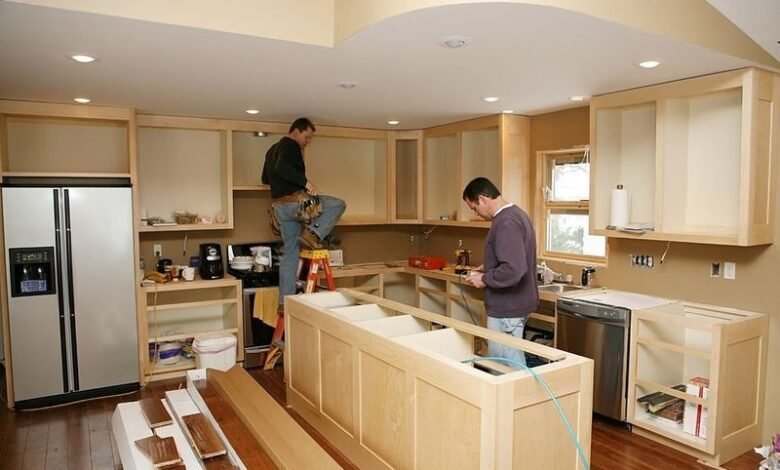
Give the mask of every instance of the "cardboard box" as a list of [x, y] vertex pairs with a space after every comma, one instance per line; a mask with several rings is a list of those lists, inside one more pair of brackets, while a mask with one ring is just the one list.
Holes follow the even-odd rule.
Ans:
[[[708, 412], [707, 408], [694, 402], [686, 402], [683, 418], [683, 431], [696, 437], [707, 439], [707, 428]], [[686, 393], [705, 399], [708, 399], [709, 389], [709, 380], [705, 378], [695, 377], [686, 385]]]

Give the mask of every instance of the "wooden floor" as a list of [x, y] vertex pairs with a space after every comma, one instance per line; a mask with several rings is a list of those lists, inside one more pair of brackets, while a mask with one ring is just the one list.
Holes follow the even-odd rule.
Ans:
[[[46, 410], [18, 412], [9, 411], [4, 405], [0, 406], [0, 469], [69, 469], [78, 470], [122, 468], [110, 428], [111, 414], [118, 403], [152, 397], [162, 397], [166, 390], [176, 389], [183, 385], [182, 380], [151, 383], [142, 391], [120, 397], [99, 399]], [[594, 418], [591, 468], [595, 470], [660, 470], [664, 469], [687, 470], [704, 470], [709, 467], [698, 464], [693, 458], [626, 431], [624, 427]], [[273, 371], [251, 370], [252, 376], [280, 403], [285, 404], [285, 392], [281, 367]], [[727, 470], [757, 469], [760, 458], [751, 451], [724, 465]], [[345, 468], [356, 468], [329, 445], [292, 411], [293, 416]]]

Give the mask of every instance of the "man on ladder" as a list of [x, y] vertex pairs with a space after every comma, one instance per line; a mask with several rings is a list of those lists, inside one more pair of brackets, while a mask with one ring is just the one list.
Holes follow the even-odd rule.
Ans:
[[266, 154], [262, 175], [262, 183], [270, 185], [272, 204], [268, 214], [273, 232], [282, 237], [283, 247], [279, 271], [280, 275], [280, 318], [274, 336], [274, 340], [281, 340], [283, 329], [283, 308], [285, 296], [295, 294], [300, 251], [302, 245], [309, 250], [318, 251], [323, 250], [322, 240], [327, 237], [346, 208], [345, 201], [335, 197], [319, 194], [316, 186], [307, 178], [303, 155], [304, 148], [311, 142], [316, 129], [312, 122], [306, 118], [299, 118], [291, 126], [288, 134], [270, 148]]

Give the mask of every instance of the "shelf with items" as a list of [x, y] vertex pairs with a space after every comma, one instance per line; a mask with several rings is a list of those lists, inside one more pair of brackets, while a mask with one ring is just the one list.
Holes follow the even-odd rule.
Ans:
[[[232, 143], [229, 130], [222, 129], [222, 124], [200, 119], [139, 115], [138, 120], [138, 203], [140, 210], [140, 218], [149, 222], [139, 225], [139, 232], [169, 231], [209, 230], [232, 228]], [[171, 225], [177, 214], [194, 215], [197, 222]]]
[[130, 143], [134, 136], [134, 111], [129, 108], [119, 108], [9, 101], [0, 100], [0, 140], [4, 141], [0, 154], [0, 167], [3, 176], [32, 177], [44, 176], [65, 177], [133, 177], [132, 165], [134, 161]]
[[[729, 308], [683, 302], [643, 310], [634, 310], [632, 314], [629, 370], [628, 419], [634, 426], [635, 432], [698, 457], [710, 465], [717, 466], [761, 443], [767, 339], [767, 319], [765, 315]], [[683, 400], [670, 420], [662, 410], [677, 400]]]
[[339, 225], [352, 225], [385, 223], [389, 220], [388, 211], [388, 148], [387, 131], [350, 130], [342, 129], [341, 135], [334, 135], [326, 129], [318, 130], [316, 136], [305, 150], [305, 161], [308, 177], [317, 187], [320, 193], [340, 198], [346, 202], [346, 210], [339, 221]]
[[[237, 362], [243, 361], [243, 339], [242, 298], [240, 281], [231, 277], [215, 280], [203, 280], [198, 278], [190, 282], [184, 281], [142, 286], [139, 291], [139, 300], [141, 316], [141, 353], [144, 366], [144, 380], [159, 380], [158, 373], [165, 373], [166, 379], [173, 372], [180, 372], [195, 366], [194, 361], [190, 364], [184, 359], [172, 365], [157, 364], [153, 358], [149, 358], [148, 348], [150, 344], [181, 341], [187, 341], [194, 338], [205, 338], [232, 335], [237, 337]], [[185, 368], [176, 368], [183, 363]]]
[[[780, 75], [757, 69], [745, 69], [595, 97], [591, 102], [591, 233], [606, 236], [745, 246], [773, 243], [774, 183], [770, 168], [773, 156], [780, 152], [780, 144], [770, 137], [780, 131], [780, 112], [776, 103], [780, 98]], [[630, 194], [629, 224], [640, 229], [636, 232], [613, 229], [610, 225], [610, 194], [620, 183]]]
[[424, 130], [423, 199], [423, 218], [425, 223], [466, 226], [482, 226], [486, 223], [478, 218], [461, 199], [462, 192], [467, 183], [477, 176], [488, 177], [499, 189], [505, 198], [530, 212], [530, 181], [531, 169], [530, 146], [530, 120], [523, 116], [500, 114]]

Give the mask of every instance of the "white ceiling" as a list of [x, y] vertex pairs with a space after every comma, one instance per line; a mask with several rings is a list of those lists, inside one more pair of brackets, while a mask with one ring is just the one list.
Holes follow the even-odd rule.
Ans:
[[[304, 114], [320, 124], [388, 129], [387, 119], [399, 119], [403, 129], [423, 128], [511, 109], [520, 114], [532, 115], [578, 105], [567, 100], [570, 95], [592, 95], [752, 65], [745, 60], [566, 10], [515, 3], [463, 4], [420, 10], [381, 21], [332, 48], [0, 1], [0, 98], [68, 102], [75, 96], [89, 96], [94, 104], [135, 107], [142, 113], [288, 122]], [[780, 60], [777, 31], [780, 15], [762, 23], [749, 19], [751, 10], [763, 21], [780, 7], [779, 0], [708, 0], [741, 27], [755, 30], [752, 37]], [[438, 43], [451, 34], [469, 37], [468, 47], [448, 50]], [[73, 53], [90, 53], [100, 60], [84, 66], [67, 58]], [[643, 70], [634, 64], [649, 57], [663, 61], [660, 68]], [[344, 80], [359, 84], [349, 91], [335, 85]], [[485, 103], [481, 98], [490, 94], [501, 98], [497, 103]], [[244, 110], [257, 107], [262, 112], [251, 118]]]

